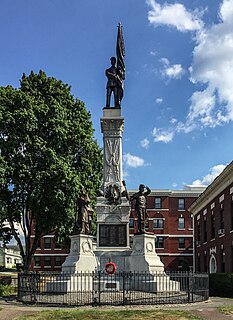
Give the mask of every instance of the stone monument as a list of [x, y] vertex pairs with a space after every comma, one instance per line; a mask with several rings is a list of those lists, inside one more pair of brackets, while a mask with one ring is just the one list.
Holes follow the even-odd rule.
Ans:
[[[163, 265], [160, 260], [155, 251], [155, 236], [146, 234], [143, 227], [145, 218], [145, 197], [150, 191], [148, 187], [144, 193], [145, 185], [140, 185], [138, 193], [129, 198], [124, 181], [122, 181], [122, 136], [124, 128], [124, 119], [121, 113], [121, 104], [124, 92], [123, 85], [125, 77], [125, 70], [124, 55], [125, 57], [124, 43], [121, 23], [118, 28], [116, 51], [116, 58], [111, 56], [111, 67], [106, 70], [107, 84], [106, 105], [103, 109], [103, 116], [100, 121], [103, 138], [104, 153], [103, 174], [103, 182], [100, 195], [97, 199], [96, 209], [97, 219], [97, 246], [95, 253], [98, 259], [100, 270], [104, 270], [106, 263], [110, 260], [116, 264], [118, 271], [164, 271]], [[132, 250], [129, 244], [129, 218], [131, 207], [130, 200], [136, 199], [139, 225], [139, 231], [134, 237]], [[111, 95], [113, 102], [111, 107]]]
[[[124, 93], [123, 84], [125, 78], [124, 49], [124, 44], [121, 24], [119, 24], [117, 37], [116, 56], [111, 58], [111, 67], [106, 70], [107, 84], [106, 105], [103, 109], [103, 115], [100, 120], [103, 139], [104, 156], [103, 161], [103, 182], [97, 198], [96, 208], [97, 222], [97, 248], [93, 250], [92, 236], [90, 230], [91, 209], [89, 205], [89, 197], [83, 187], [80, 192], [77, 203], [77, 213], [73, 235], [70, 236], [71, 242], [70, 252], [62, 266], [62, 274], [67, 273], [67, 280], [60, 276], [55, 281], [48, 284], [47, 291], [68, 292], [80, 290], [93, 291], [93, 284], [84, 277], [78, 280], [75, 274], [80, 272], [82, 273], [100, 271], [104, 271], [107, 263], [112, 262], [116, 265], [118, 271], [137, 272], [144, 273], [140, 281], [132, 282], [131, 287], [136, 290], [154, 291], [168, 291], [171, 281], [165, 274], [164, 281], [158, 281], [158, 275], [154, 273], [164, 273], [164, 266], [155, 251], [155, 235], [146, 233], [144, 226], [146, 215], [146, 196], [150, 193], [150, 189], [141, 184], [137, 193], [129, 197], [125, 183], [122, 178], [122, 138], [124, 127], [124, 119], [121, 113], [121, 104]], [[136, 211], [138, 219], [138, 232], [134, 235], [132, 249], [129, 242], [129, 219], [131, 203], [136, 200]], [[105, 280], [100, 283], [102, 289], [106, 291]], [[115, 287], [119, 289], [119, 283], [116, 283]], [[177, 291], [180, 285], [176, 283]], [[111, 97], [113, 101], [113, 106], [111, 106]], [[172, 286], [174, 287], [174, 280]]]
[[[121, 23], [118, 27], [116, 53], [116, 57], [111, 57], [111, 67], [106, 70], [107, 84], [106, 105], [103, 109], [103, 116], [100, 121], [101, 123], [101, 130], [103, 134], [104, 156], [103, 171], [102, 196], [98, 197], [96, 206], [97, 222], [97, 246], [95, 253], [98, 258], [100, 265], [100, 270], [104, 269], [105, 265], [109, 260], [113, 260], [116, 264], [119, 270], [125, 270], [125, 256], [128, 256], [130, 252], [129, 239], [129, 213], [131, 207], [125, 191], [125, 187], [122, 182], [122, 136], [124, 128], [124, 119], [121, 114], [121, 103], [123, 96], [123, 80], [125, 79], [124, 48], [124, 44]], [[113, 102], [111, 107], [111, 95]]]

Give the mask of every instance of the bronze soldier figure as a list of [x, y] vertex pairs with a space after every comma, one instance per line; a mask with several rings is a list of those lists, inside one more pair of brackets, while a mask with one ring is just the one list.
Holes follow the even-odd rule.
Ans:
[[[138, 219], [138, 233], [140, 234], [145, 232], [145, 227], [146, 209], [146, 196], [150, 194], [151, 190], [146, 186], [142, 184], [140, 184], [139, 187], [139, 191], [131, 196], [130, 199], [130, 201], [136, 200], [135, 207]], [[146, 188], [146, 192], [145, 190]]]
[[91, 227], [92, 215], [93, 211], [90, 206], [90, 200], [88, 194], [86, 193], [84, 188], [82, 188], [81, 191], [80, 195], [77, 200], [77, 209], [75, 225], [74, 231], [78, 233], [78, 234], [82, 233], [83, 234], [90, 234], [91, 232]]

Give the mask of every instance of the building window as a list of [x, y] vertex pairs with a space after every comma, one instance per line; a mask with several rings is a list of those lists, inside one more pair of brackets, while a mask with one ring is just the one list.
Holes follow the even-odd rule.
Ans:
[[190, 221], [191, 221], [190, 225], [190, 229], [193, 229], [193, 215], [191, 213], [190, 217]]
[[153, 220], [153, 228], [156, 229], [163, 229], [164, 227], [164, 220], [161, 218], [157, 218]]
[[204, 258], [204, 272], [208, 272], [207, 258], [207, 256], [205, 253]]
[[180, 237], [178, 240], [179, 242], [179, 249], [184, 249], [185, 247], [185, 238], [184, 237]]
[[214, 212], [212, 212], [211, 219], [211, 239], [215, 239], [215, 217]]
[[155, 247], [158, 248], [164, 248], [164, 238], [162, 237], [156, 237]]
[[198, 256], [197, 259], [197, 263], [196, 267], [197, 265], [197, 270], [195, 271], [200, 272], [201, 263], [200, 262], [200, 256]]
[[179, 257], [178, 260], [178, 269], [184, 271], [188, 271], [189, 269], [189, 264], [186, 258], [184, 257]]
[[59, 256], [55, 256], [55, 258], [54, 265], [57, 266], [61, 266], [61, 257]]
[[185, 210], [185, 199], [181, 198], [183, 199], [178, 199], [178, 210]]
[[44, 259], [44, 266], [51, 266], [51, 257], [49, 256], [45, 256]]
[[221, 208], [220, 213], [220, 229], [222, 229], [223, 231], [224, 227], [224, 210], [225, 209]]
[[223, 247], [220, 252], [221, 267], [221, 272], [225, 272], [225, 253]]
[[200, 245], [200, 223], [198, 220], [197, 229], [197, 240]]
[[231, 272], [233, 272], [233, 245], [231, 248]]
[[231, 203], [231, 230], [233, 230], [233, 200]]
[[162, 205], [161, 198], [155, 198], [155, 209], [161, 209], [162, 207]]
[[185, 219], [182, 217], [181, 216], [178, 220], [178, 229], [185, 229]]
[[129, 220], [129, 228], [134, 228], [134, 220], [135, 219], [131, 218]]
[[12, 263], [12, 258], [7, 257], [7, 263], [10, 264]]
[[35, 267], [40, 267], [41, 265], [41, 261], [40, 257], [36, 256], [34, 258]]
[[51, 249], [51, 238], [44, 238], [44, 249]]
[[208, 221], [204, 220], [203, 227], [204, 241], [204, 243], [207, 242], [207, 222]]

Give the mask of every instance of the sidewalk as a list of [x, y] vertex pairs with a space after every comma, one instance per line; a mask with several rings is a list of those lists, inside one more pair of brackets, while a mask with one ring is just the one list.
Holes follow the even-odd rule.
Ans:
[[[211, 297], [208, 301], [204, 302], [200, 302], [191, 304], [167, 305], [147, 305], [139, 306], [141, 305], [130, 306], [132, 305], [124, 306], [108, 306], [94, 307], [97, 309], [143, 309], [151, 310], [154, 309], [177, 309], [184, 310], [188, 311], [194, 315], [196, 315], [208, 320], [216, 320], [233, 319], [233, 317], [224, 315], [217, 311], [217, 307], [225, 305], [233, 305], [233, 299], [229, 299], [216, 297]], [[44, 307], [32, 305], [22, 305], [21, 303], [14, 301], [10, 301], [0, 300], [0, 308], [3, 308], [0, 311], [0, 320], [12, 320], [16, 317], [22, 315], [33, 314], [33, 313], [45, 310], [54, 310], [61, 309], [61, 307], [54, 307], [44, 306]], [[84, 307], [79, 307], [79, 309], [94, 309], [90, 306], [86, 306]], [[71, 310], [70, 306], [68, 310]]]

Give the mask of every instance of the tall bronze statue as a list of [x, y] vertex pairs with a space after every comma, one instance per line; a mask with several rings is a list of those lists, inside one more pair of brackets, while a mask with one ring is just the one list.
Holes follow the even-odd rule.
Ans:
[[137, 214], [138, 220], [138, 233], [143, 233], [145, 232], [145, 228], [146, 210], [146, 196], [150, 194], [151, 192], [151, 190], [146, 186], [142, 184], [140, 184], [139, 187], [139, 191], [131, 196], [130, 199], [130, 201], [136, 200], [135, 205], [135, 209]]
[[91, 223], [92, 219], [93, 211], [90, 206], [90, 201], [89, 197], [83, 186], [77, 200], [77, 209], [75, 222], [74, 233], [91, 234]]
[[111, 96], [113, 92], [114, 100], [114, 106], [115, 108], [119, 108], [121, 107], [121, 103], [124, 93], [124, 86], [123, 88], [125, 77], [125, 69], [124, 58], [125, 54], [124, 43], [121, 24], [119, 23], [118, 27], [118, 31], [116, 49], [116, 54], [117, 58], [115, 57], [111, 57], [110, 62], [111, 60], [111, 67], [107, 69], [105, 73], [108, 79], [106, 89], [107, 89], [106, 104], [106, 108], [110, 108], [110, 106]]

